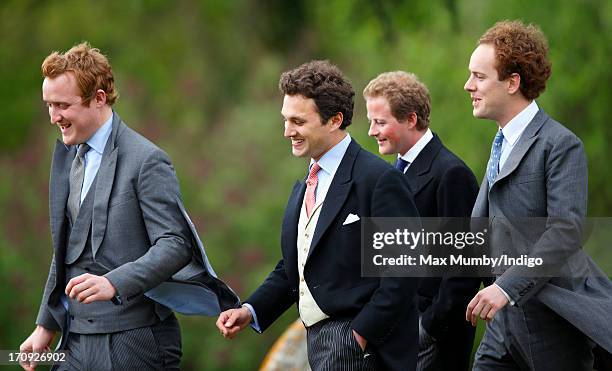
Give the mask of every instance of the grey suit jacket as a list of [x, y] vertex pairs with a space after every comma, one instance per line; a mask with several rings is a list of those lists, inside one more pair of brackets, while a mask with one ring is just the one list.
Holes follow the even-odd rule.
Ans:
[[[609, 317], [612, 312], [612, 285], [610, 281], [581, 249], [581, 232], [587, 209], [588, 175], [587, 162], [582, 143], [573, 133], [540, 110], [528, 125], [513, 149], [490, 190], [485, 175], [471, 217], [489, 217], [494, 250], [500, 246], [495, 246], [495, 241], [510, 241], [515, 247], [531, 257], [542, 257], [560, 272], [558, 276], [535, 277], [522, 266], [511, 267], [498, 277], [496, 282], [519, 306], [526, 304], [534, 296], [607, 350], [612, 353], [612, 330], [609, 325]], [[525, 218], [542, 218], [543, 222], [535, 222], [529, 229], [522, 226], [511, 228], [512, 224], [525, 223]]]
[[[196, 231], [181, 202], [177, 178], [169, 157], [155, 145], [125, 125], [117, 114], [113, 111], [112, 132], [104, 150], [96, 181], [91, 226], [91, 247], [95, 261], [108, 270], [105, 275], [117, 290], [119, 301], [130, 301], [145, 294], [164, 305], [159, 309], [167, 314], [169, 308], [189, 314], [217, 315], [221, 309], [237, 306], [239, 301], [233, 291], [217, 278], [208, 261]], [[66, 215], [66, 206], [69, 190], [69, 172], [76, 149], [67, 147], [58, 139], [53, 157], [51, 172], [49, 201], [51, 230], [54, 253], [42, 301], [36, 323], [50, 329], [59, 330], [64, 328], [66, 309], [61, 300], [66, 283], [65, 278], [66, 245], [70, 234], [70, 227]]]

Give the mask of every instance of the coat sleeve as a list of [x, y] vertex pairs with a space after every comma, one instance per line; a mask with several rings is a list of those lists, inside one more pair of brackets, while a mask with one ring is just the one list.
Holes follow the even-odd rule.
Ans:
[[297, 301], [296, 292], [292, 289], [287, 277], [284, 266], [284, 261], [282, 258], [275, 268], [258, 288], [245, 302], [250, 304], [255, 311], [260, 329], [263, 332], [293, 304]]
[[140, 168], [137, 184], [138, 204], [140, 208], [151, 246], [146, 253], [136, 260], [124, 264], [112, 270], [105, 275], [117, 290], [119, 296], [123, 299], [128, 299], [133, 296], [141, 294], [165, 281], [187, 264], [191, 260], [192, 252], [189, 228], [175, 199], [179, 193], [178, 181], [172, 165], [167, 155], [159, 149], [155, 149], [143, 162]]
[[44, 327], [49, 330], [57, 331], [61, 330], [60, 326], [50, 313], [48, 308], [48, 304], [49, 298], [53, 289], [55, 285], [56, 275], [56, 269], [55, 254], [54, 254], [51, 262], [48, 276], [44, 291], [43, 296], [36, 320], [36, 324]]
[[517, 265], [510, 268], [496, 280], [496, 284], [502, 288], [519, 306], [540, 290], [545, 283], [549, 281], [554, 272], [562, 267], [572, 256], [581, 249], [583, 222], [586, 214], [588, 187], [588, 174], [587, 161], [582, 142], [572, 134], [567, 134], [550, 139], [545, 155], [543, 183], [546, 188], [546, 218], [544, 232], [530, 249], [529, 258], [543, 258], [547, 274], [539, 276], [527, 267]]

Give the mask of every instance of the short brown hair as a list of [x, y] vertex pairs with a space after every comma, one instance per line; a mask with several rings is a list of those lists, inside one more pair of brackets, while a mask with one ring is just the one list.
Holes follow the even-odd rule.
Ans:
[[427, 88], [418, 78], [415, 74], [402, 71], [395, 71], [380, 74], [374, 79], [368, 83], [363, 92], [364, 99], [382, 97], [386, 98], [389, 103], [392, 115], [399, 121], [405, 121], [413, 111], [417, 117], [416, 129], [423, 130], [429, 126], [429, 117], [431, 110], [430, 96]]
[[74, 46], [69, 50], [62, 54], [55, 51], [45, 58], [41, 67], [43, 76], [49, 78], [54, 78], [64, 73], [69, 72], [74, 73], [81, 95], [83, 105], [88, 104], [95, 96], [97, 90], [100, 89], [106, 92], [108, 105], [112, 106], [118, 97], [118, 93], [115, 89], [112, 68], [106, 56], [100, 53], [100, 49], [92, 48], [88, 42], [84, 42]]
[[548, 58], [548, 43], [540, 28], [532, 24], [526, 25], [519, 20], [511, 21], [506, 20], [498, 22], [492, 27], [479, 39], [478, 44], [490, 44], [495, 48], [496, 68], [500, 81], [507, 79], [511, 74], [516, 73], [520, 75], [520, 90], [524, 97], [530, 100], [537, 98], [545, 89], [547, 80], [551, 74], [551, 63]]
[[339, 112], [343, 114], [343, 121], [339, 129], [344, 129], [351, 124], [354, 105], [354, 91], [350, 83], [343, 75], [339, 68], [326, 60], [315, 60], [304, 64], [296, 68], [282, 73], [279, 82], [279, 88], [282, 93], [286, 95], [300, 95], [314, 100], [317, 109], [324, 123]]

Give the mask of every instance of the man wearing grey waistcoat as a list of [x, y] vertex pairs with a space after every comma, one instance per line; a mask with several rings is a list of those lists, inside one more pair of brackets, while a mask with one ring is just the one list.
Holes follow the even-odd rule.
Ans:
[[[26, 353], [48, 350], [57, 331], [63, 333], [58, 347], [67, 352], [66, 361], [55, 366], [62, 370], [145, 369], [178, 369], [181, 355], [180, 327], [171, 309], [182, 308], [185, 313], [214, 315], [237, 301], [230, 289], [217, 279], [209, 264], [196, 232], [182, 205], [177, 178], [169, 157], [152, 143], [126, 126], [112, 107], [117, 98], [112, 70], [106, 57], [87, 43], [82, 43], [62, 54], [55, 51], [44, 60], [42, 93], [52, 124], [60, 130], [62, 139], [57, 142], [53, 157], [50, 181], [50, 224], [54, 253], [34, 331], [19, 348]], [[187, 308], [192, 300], [182, 295], [181, 287], [188, 287], [194, 301], [201, 300], [199, 308]], [[194, 278], [199, 285], [181, 285]], [[33, 369], [35, 364], [22, 364], [23, 369]], [[194, 292], [193, 287], [200, 288], [200, 294]]]

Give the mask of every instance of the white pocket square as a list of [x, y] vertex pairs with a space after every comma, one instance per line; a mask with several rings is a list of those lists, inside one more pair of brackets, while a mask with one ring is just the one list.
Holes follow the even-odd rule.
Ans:
[[356, 214], [349, 213], [349, 214], [346, 219], [343, 223], [343, 225], [347, 225], [355, 222], [360, 220], [359, 216], [355, 215]]

